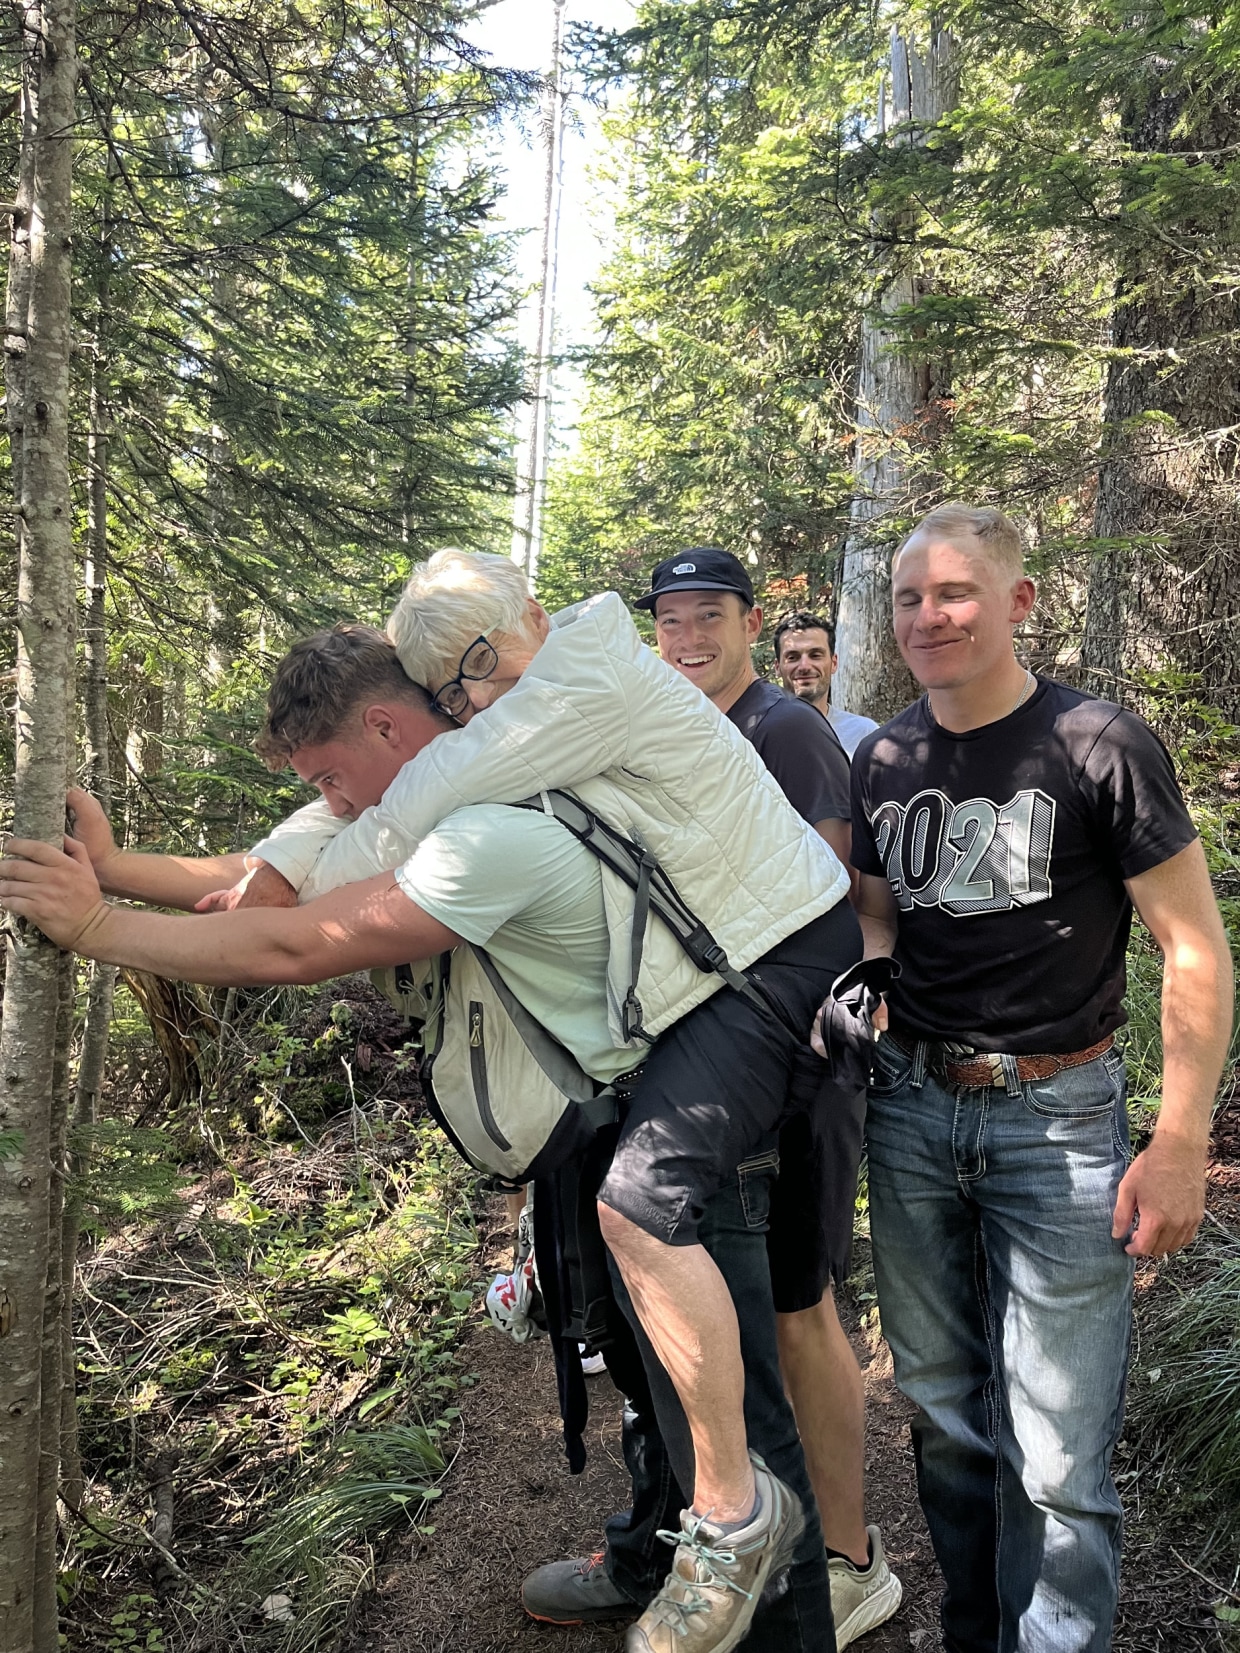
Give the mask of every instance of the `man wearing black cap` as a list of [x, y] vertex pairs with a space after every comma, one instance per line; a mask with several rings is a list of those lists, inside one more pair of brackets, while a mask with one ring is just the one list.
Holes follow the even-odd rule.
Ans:
[[[800, 1079], [816, 1106], [793, 1116], [780, 1133], [781, 1173], [772, 1204], [768, 1244], [781, 1357], [822, 1518], [829, 1554], [838, 1646], [842, 1647], [889, 1617], [901, 1600], [900, 1584], [888, 1570], [877, 1527], [866, 1527], [863, 1510], [864, 1388], [861, 1372], [835, 1311], [832, 1284], [847, 1277], [865, 1105], [864, 1093], [823, 1092], [822, 1062], [808, 1051]], [[851, 844], [849, 762], [834, 730], [808, 703], [791, 698], [756, 674], [751, 651], [761, 633], [762, 617], [748, 571], [737, 557], [717, 547], [695, 547], [663, 560], [653, 571], [650, 592], [635, 605], [653, 613], [660, 656], [699, 688], [751, 742], [789, 800], [847, 865]]]
[[[878, 1527], [867, 1528], [863, 1511], [864, 1387], [860, 1369], [836, 1314], [830, 1285], [847, 1277], [865, 1101], [864, 1087], [827, 1088], [827, 1065], [806, 1045], [788, 1080], [791, 1116], [779, 1136], [780, 1177], [771, 1200], [765, 1256], [759, 1243], [757, 1260], [774, 1300], [779, 1351], [824, 1529], [837, 1645], [841, 1649], [891, 1616], [899, 1605], [902, 1587], [887, 1566]], [[683, 551], [655, 567], [651, 590], [636, 606], [654, 611], [659, 652], [665, 661], [700, 688], [751, 742], [792, 804], [846, 864], [850, 846], [850, 765], [832, 728], [808, 705], [785, 695], [756, 675], [750, 652], [763, 624], [748, 572], [736, 557], [715, 547]], [[616, 1374], [627, 1396], [624, 1451], [633, 1479], [633, 1509], [608, 1521], [606, 1555], [541, 1567], [522, 1587], [526, 1609], [545, 1621], [566, 1623], [604, 1617], [640, 1593], [658, 1529], [674, 1525], [681, 1498], [648, 1394]], [[729, 1281], [734, 1292], [755, 1266], [744, 1245], [731, 1247]], [[750, 1369], [750, 1387], [761, 1392], [761, 1377]]]

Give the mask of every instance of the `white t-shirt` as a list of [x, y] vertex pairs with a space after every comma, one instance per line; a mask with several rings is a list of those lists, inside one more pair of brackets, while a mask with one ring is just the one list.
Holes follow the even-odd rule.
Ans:
[[401, 889], [416, 905], [465, 940], [486, 948], [511, 991], [528, 1011], [567, 1048], [590, 1076], [606, 1082], [634, 1067], [634, 1052], [615, 1048], [608, 1029], [607, 998], [608, 935], [599, 862], [560, 822], [542, 813], [511, 806], [485, 804], [460, 809], [442, 820], [394, 875]]
[[841, 744], [851, 760], [863, 737], [880, 727], [875, 720], [832, 706], [827, 711], [827, 719], [836, 732]]

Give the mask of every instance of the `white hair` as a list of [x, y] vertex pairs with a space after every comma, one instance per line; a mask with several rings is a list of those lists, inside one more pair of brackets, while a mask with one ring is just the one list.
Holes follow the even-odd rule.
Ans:
[[510, 557], [444, 548], [416, 567], [387, 625], [386, 632], [408, 677], [421, 684], [447, 669], [452, 672], [463, 653], [476, 638], [496, 631], [519, 632], [526, 616], [530, 591], [527, 577]]

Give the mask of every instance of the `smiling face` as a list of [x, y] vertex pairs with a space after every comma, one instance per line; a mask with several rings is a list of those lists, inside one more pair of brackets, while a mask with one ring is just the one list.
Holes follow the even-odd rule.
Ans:
[[724, 591], [679, 591], [660, 596], [655, 609], [656, 640], [661, 658], [700, 688], [722, 711], [730, 707], [755, 677], [749, 650], [761, 632], [762, 616], [761, 608], [748, 609], [736, 593]]
[[900, 550], [893, 565], [892, 584], [895, 635], [900, 651], [919, 683], [929, 690], [957, 690], [1010, 670], [1014, 663], [1012, 631], [1032, 610], [1035, 594], [1033, 582], [1025, 576], [1012, 577], [1011, 571], [987, 555], [981, 544], [970, 535], [960, 535], [960, 544], [929, 534], [913, 536]]
[[838, 665], [838, 658], [832, 651], [827, 632], [819, 627], [785, 631], [779, 638], [778, 672], [787, 691], [817, 707], [824, 709], [829, 696], [831, 679]]

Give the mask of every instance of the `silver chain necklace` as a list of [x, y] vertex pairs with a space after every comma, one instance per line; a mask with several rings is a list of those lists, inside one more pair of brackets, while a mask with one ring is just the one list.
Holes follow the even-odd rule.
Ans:
[[1036, 684], [1036, 678], [1030, 670], [1026, 667], [1025, 680], [1021, 692], [1008, 715], [1011, 715], [1023, 705]]
[[[1036, 686], [1036, 678], [1030, 669], [1025, 668], [1025, 681], [1018, 697], [1007, 716], [1013, 715], [1027, 700], [1031, 692]], [[938, 723], [928, 691], [925, 698], [929, 714], [933, 722]]]

